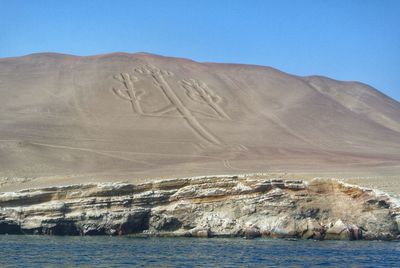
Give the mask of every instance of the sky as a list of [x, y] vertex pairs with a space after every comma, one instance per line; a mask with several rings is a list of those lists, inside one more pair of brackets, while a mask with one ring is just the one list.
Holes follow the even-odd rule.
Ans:
[[115, 52], [146, 52], [169, 56], [188, 58], [202, 62], [223, 62], [253, 64], [269, 66], [297, 75], [322, 75], [341, 80], [361, 81], [370, 85], [399, 101], [400, 97], [400, 0], [233, 0], [154, 0], [150, 1], [120, 0], [70, 0], [66, 1], [38, 0], [0, 0], [0, 57], [11, 57], [40, 52], [56, 52], [77, 55], [91, 55]]

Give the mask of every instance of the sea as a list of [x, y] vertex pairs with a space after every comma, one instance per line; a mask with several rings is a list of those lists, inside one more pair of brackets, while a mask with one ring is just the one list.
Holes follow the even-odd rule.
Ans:
[[120, 237], [94, 236], [88, 237], [16, 235], [0, 235], [0, 267], [316, 267], [320, 266], [327, 267], [400, 267], [400, 242], [366, 241], [320, 241], [304, 240], [260, 239], [249, 240], [237, 238], [141, 238], [124, 236]]

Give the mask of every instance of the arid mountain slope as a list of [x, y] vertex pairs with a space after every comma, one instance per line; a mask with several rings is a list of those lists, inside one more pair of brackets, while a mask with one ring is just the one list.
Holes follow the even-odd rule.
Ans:
[[47, 177], [52, 176], [107, 179], [140, 178], [259, 172], [316, 172], [400, 170], [400, 104], [366, 85], [354, 82], [341, 82], [318, 76], [304, 77], [293, 76], [268, 67], [228, 64], [203, 63], [142, 53], [134, 54], [118, 53], [86, 57], [47, 53], [0, 59], [0, 177]]

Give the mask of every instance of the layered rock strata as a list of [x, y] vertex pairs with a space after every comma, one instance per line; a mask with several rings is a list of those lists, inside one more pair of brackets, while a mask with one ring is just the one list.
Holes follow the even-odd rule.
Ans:
[[366, 239], [371, 240], [378, 239], [391, 240], [400, 238], [400, 203], [398, 199], [377, 191], [346, 184], [336, 180], [315, 179], [308, 183], [300, 180], [288, 180], [255, 178], [243, 176], [211, 177], [164, 180], [142, 184], [110, 183], [88, 184], [25, 190], [0, 194], [0, 234], [93, 235], [181, 236], [206, 237], [245, 237], [250, 238], [261, 237], [350, 240]]

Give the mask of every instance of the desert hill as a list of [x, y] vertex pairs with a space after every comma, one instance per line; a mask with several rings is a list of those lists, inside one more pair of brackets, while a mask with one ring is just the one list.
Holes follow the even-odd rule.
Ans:
[[[355, 172], [374, 173], [400, 171], [400, 103], [384, 95], [370, 86], [357, 82], [344, 82], [318, 76], [298, 77], [268, 67], [234, 64], [200, 63], [185, 59], [165, 57], [144, 53], [131, 54], [121, 53], [84, 57], [50, 53], [43, 53], [14, 58], [0, 58], [0, 177], [17, 182], [37, 178], [47, 178], [48, 183], [90, 180], [109, 180], [263, 172], [306, 172], [310, 173], [337, 172]], [[33, 179], [28, 186], [40, 185], [40, 180]]]

